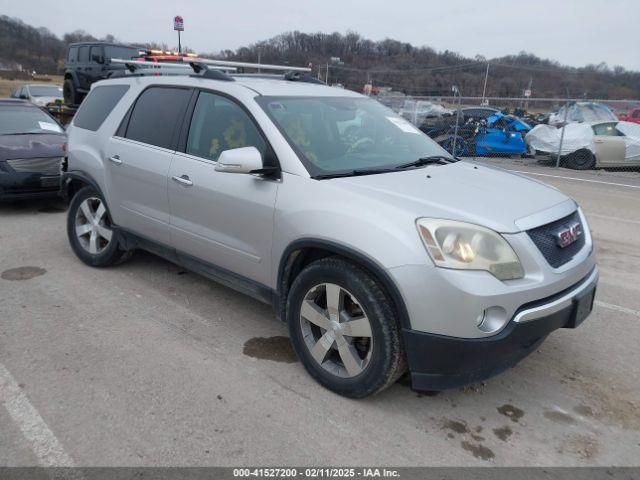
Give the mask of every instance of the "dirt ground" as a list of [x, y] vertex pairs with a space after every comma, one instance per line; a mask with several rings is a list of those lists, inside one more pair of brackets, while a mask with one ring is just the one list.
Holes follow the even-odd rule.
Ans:
[[63, 76], [37, 76], [31, 80], [9, 80], [0, 78], [0, 98], [9, 97], [12, 91], [17, 87], [26, 84], [47, 83], [62, 85], [63, 81]]

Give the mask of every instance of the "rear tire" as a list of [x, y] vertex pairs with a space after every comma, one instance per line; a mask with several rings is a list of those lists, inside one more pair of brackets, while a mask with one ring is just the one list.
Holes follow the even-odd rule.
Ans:
[[580, 170], [584, 170], [591, 169], [595, 167], [596, 160], [594, 154], [590, 150], [586, 149], [580, 149], [564, 157], [562, 164], [566, 167], [571, 169]]
[[310, 263], [295, 279], [288, 293], [286, 315], [293, 347], [309, 374], [324, 387], [346, 397], [361, 398], [380, 392], [394, 383], [406, 371], [406, 362], [401, 340], [400, 330], [392, 304], [380, 284], [367, 272], [358, 266], [337, 257], [329, 257]]
[[77, 90], [74, 83], [72, 78], [68, 78], [64, 80], [63, 87], [63, 91], [64, 103], [67, 105], [76, 105], [80, 104], [82, 99]]
[[132, 252], [120, 248], [120, 231], [113, 227], [108, 209], [105, 202], [100, 193], [96, 191], [93, 187], [87, 186], [78, 191], [71, 201], [69, 207], [67, 221], [67, 231], [70, 244], [76, 256], [86, 264], [95, 267], [104, 267], [123, 262], [131, 256]]

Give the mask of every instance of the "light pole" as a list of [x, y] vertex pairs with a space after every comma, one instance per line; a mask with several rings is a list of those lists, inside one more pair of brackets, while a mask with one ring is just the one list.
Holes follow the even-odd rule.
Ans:
[[488, 61], [487, 63], [485, 76], [484, 83], [482, 97], [481, 105], [484, 105], [485, 101], [486, 94], [487, 80], [488, 82], [489, 67], [490, 65]]

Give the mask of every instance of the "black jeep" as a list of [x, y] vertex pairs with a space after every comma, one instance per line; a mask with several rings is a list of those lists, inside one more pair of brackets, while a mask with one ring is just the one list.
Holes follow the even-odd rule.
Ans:
[[122, 74], [125, 68], [123, 64], [112, 64], [109, 60], [113, 58], [130, 60], [141, 56], [141, 49], [137, 47], [103, 42], [84, 42], [69, 45], [66, 59], [63, 92], [65, 104], [70, 105], [78, 105], [89, 91], [91, 84], [97, 81], [114, 76], [114, 74]]

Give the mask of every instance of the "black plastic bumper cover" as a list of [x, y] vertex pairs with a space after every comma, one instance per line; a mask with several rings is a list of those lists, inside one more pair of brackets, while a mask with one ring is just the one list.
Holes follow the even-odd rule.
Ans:
[[[60, 176], [47, 176], [36, 173], [11, 173], [9, 174], [0, 172], [0, 201], [30, 198], [49, 197], [58, 195], [60, 188]], [[46, 178], [46, 184], [42, 181]]]
[[575, 312], [576, 308], [575, 303], [548, 316], [521, 323], [510, 321], [502, 331], [490, 337], [472, 339], [451, 337], [404, 329], [403, 334], [413, 388], [417, 390], [430, 390], [435, 391], [458, 387], [480, 381], [498, 374], [513, 366], [537, 348], [550, 333], [559, 328], [575, 328]]

